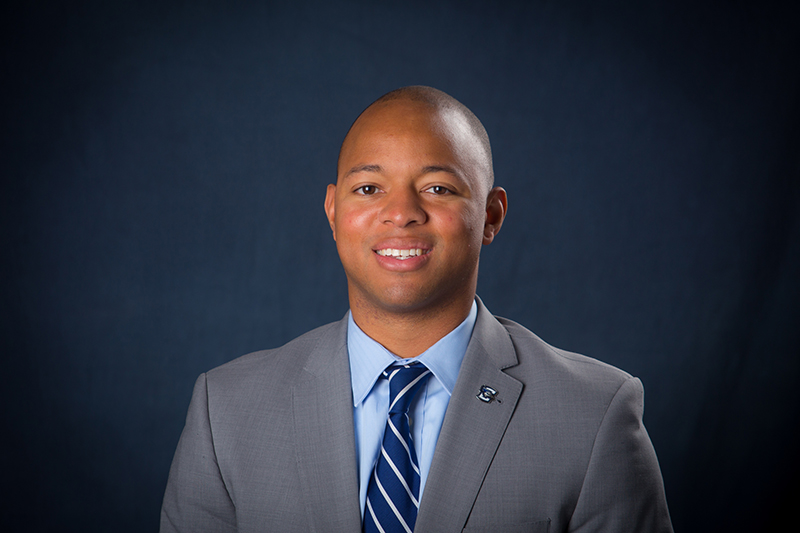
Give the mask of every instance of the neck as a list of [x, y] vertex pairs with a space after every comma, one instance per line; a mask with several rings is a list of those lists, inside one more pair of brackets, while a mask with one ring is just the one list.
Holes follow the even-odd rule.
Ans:
[[471, 298], [449, 303], [444, 306], [438, 306], [434, 309], [423, 309], [412, 311], [387, 311], [358, 301], [351, 297], [350, 302], [353, 319], [361, 330], [388, 350], [401, 358], [417, 357], [453, 330], [468, 317], [474, 298], [474, 294]]

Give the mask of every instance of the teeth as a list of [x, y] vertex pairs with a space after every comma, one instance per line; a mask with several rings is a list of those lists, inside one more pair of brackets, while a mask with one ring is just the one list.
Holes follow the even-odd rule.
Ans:
[[418, 256], [423, 255], [423, 249], [382, 249], [377, 251], [378, 254], [384, 256], [388, 256], [402, 260]]

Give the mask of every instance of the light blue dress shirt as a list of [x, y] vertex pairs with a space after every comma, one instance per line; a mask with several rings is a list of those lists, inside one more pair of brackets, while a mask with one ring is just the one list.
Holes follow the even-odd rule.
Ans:
[[477, 306], [474, 301], [469, 315], [460, 325], [419, 356], [408, 359], [403, 359], [393, 354], [363, 332], [355, 323], [350, 312], [348, 322], [347, 340], [354, 405], [354, 419], [356, 450], [358, 459], [359, 493], [361, 509], [363, 515], [368, 485], [379, 452], [388, 415], [389, 399], [388, 381], [378, 379], [383, 371], [394, 362], [407, 362], [417, 361], [425, 365], [433, 374], [417, 394], [409, 410], [412, 436], [415, 444], [420, 470], [420, 498], [423, 492], [444, 417], [477, 316]]

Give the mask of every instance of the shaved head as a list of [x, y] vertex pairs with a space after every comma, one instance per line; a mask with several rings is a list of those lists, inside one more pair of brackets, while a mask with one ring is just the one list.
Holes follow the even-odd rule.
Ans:
[[464, 129], [469, 132], [472, 141], [469, 147], [480, 152], [472, 155], [481, 160], [483, 169], [481, 177], [487, 186], [486, 191], [490, 190], [494, 183], [494, 177], [490, 141], [487, 133], [482, 123], [469, 109], [456, 99], [444, 92], [434, 88], [425, 86], [409, 86], [394, 90], [382, 96], [365, 109], [354, 122], [347, 134], [341, 148], [339, 156], [340, 161], [353, 131], [362, 119], [373, 112], [385, 107], [400, 103], [411, 103], [428, 108], [431, 112], [439, 115], [446, 119], [452, 129]]

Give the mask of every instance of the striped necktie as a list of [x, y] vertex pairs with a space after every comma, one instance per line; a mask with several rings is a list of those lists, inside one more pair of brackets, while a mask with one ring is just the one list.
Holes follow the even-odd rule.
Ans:
[[401, 366], [390, 366], [381, 376], [389, 380], [390, 390], [390, 401], [389, 414], [379, 455], [368, 486], [364, 519], [364, 533], [389, 533], [400, 532], [411, 533], [415, 525], [419, 504], [420, 473], [416, 454], [410, 431], [408, 411], [414, 397], [430, 374], [430, 370], [418, 362]]

